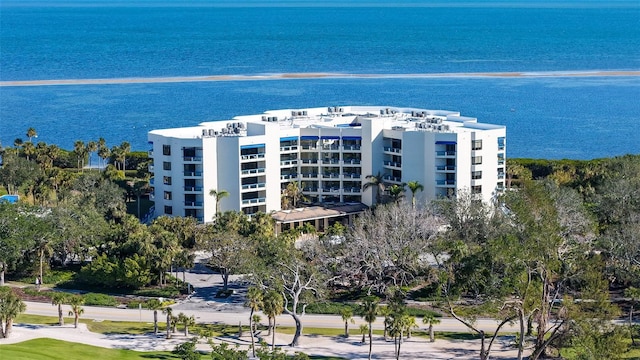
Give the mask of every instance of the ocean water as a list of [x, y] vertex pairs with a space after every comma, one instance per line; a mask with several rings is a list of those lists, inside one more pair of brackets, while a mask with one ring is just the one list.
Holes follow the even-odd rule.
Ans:
[[[199, 122], [279, 108], [371, 104], [457, 110], [480, 121], [508, 126], [508, 156], [520, 157], [584, 159], [640, 152], [640, 76], [566, 76], [570, 73], [594, 74], [600, 71], [640, 71], [640, 4], [636, 1], [495, 2], [473, 1], [434, 2], [413, 0], [398, 3], [378, 1], [312, 2], [115, 1], [2, 1], [0, 5], [0, 82], [0, 132], [0, 142], [10, 145], [30, 127], [35, 127], [41, 140], [71, 149], [75, 140], [93, 140], [103, 136], [111, 145], [127, 140], [138, 150], [146, 150], [146, 132], [152, 129], [193, 125]], [[6, 82], [26, 80], [173, 77], [192, 76], [286, 74], [293, 73], [341, 73], [343, 77], [323, 79], [260, 80], [259, 76], [246, 81], [177, 82], [100, 85], [11, 86]], [[537, 73], [545, 76], [508, 77], [474, 77], [468, 73], [500, 73], [505, 72]], [[434, 74], [457, 73], [454, 77], [411, 77], [396, 74]]]

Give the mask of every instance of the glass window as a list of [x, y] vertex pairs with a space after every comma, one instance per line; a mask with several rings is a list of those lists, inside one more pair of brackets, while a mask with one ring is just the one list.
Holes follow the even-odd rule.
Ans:
[[472, 165], [477, 165], [482, 164], [482, 156], [474, 156], [476, 157], [472, 157]]
[[482, 148], [482, 140], [473, 140], [472, 143], [472, 150], [481, 150]]
[[169, 145], [163, 145], [163, 155], [169, 156], [170, 154], [171, 156], [171, 146]]
[[172, 200], [172, 193], [168, 191], [165, 191], [164, 194], [164, 199], [167, 200]]
[[172, 206], [164, 206], [164, 213], [170, 215], [173, 213], [172, 208]]
[[482, 191], [482, 187], [480, 186], [472, 186], [471, 191], [472, 189], [472, 194], [480, 194]]
[[163, 162], [163, 170], [171, 170], [171, 162]]
[[172, 184], [172, 180], [171, 177], [168, 176], [164, 176], [163, 179], [163, 184], [166, 185], [170, 185]]
[[472, 179], [475, 180], [482, 179], [482, 171], [473, 171], [472, 174]]

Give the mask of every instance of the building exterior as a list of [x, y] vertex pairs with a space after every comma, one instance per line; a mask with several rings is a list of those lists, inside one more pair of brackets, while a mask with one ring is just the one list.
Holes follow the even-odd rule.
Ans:
[[491, 201], [503, 188], [505, 172], [506, 130], [504, 126], [479, 123], [473, 118], [460, 116], [460, 112], [372, 106], [343, 106], [301, 109], [275, 110], [256, 115], [238, 116], [230, 120], [201, 123], [193, 127], [154, 130], [149, 133], [152, 180], [155, 215], [192, 216], [203, 222], [212, 221], [216, 212], [216, 198], [209, 196], [210, 190], [225, 191], [230, 195], [219, 200], [219, 211], [236, 210], [249, 214], [281, 210], [281, 191], [291, 181], [298, 182], [306, 198], [315, 203], [363, 203], [370, 206], [376, 201], [375, 187], [363, 188], [367, 175], [381, 175], [387, 184], [400, 184], [416, 180], [425, 187], [415, 195], [419, 203], [445, 196], [452, 196], [466, 189], [486, 201]]

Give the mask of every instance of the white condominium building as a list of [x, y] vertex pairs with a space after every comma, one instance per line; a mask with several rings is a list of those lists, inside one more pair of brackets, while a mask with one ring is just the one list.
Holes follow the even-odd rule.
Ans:
[[[306, 198], [315, 203], [363, 203], [370, 206], [377, 200], [375, 186], [362, 190], [368, 175], [381, 176], [388, 185], [418, 181], [425, 189], [415, 194], [419, 204], [439, 197], [450, 196], [466, 190], [489, 202], [503, 189], [505, 172], [506, 130], [504, 126], [479, 123], [475, 118], [461, 116], [459, 112], [450, 111], [372, 106], [342, 106], [301, 109], [274, 110], [255, 115], [238, 116], [230, 120], [205, 122], [193, 127], [154, 130], [149, 133], [152, 180], [155, 215], [192, 216], [203, 222], [212, 221], [216, 213], [216, 198], [209, 195], [211, 190], [226, 191], [228, 196], [219, 198], [219, 211], [242, 211], [248, 214], [281, 210], [281, 191], [290, 181], [298, 182]], [[407, 188], [406, 196], [411, 199], [411, 192]]]

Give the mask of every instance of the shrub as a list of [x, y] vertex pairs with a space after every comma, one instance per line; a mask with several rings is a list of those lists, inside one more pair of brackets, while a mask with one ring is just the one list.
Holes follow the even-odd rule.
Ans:
[[88, 293], [83, 296], [86, 305], [103, 306], [116, 306], [118, 303], [116, 299], [112, 296], [106, 294], [94, 293]]

